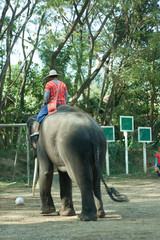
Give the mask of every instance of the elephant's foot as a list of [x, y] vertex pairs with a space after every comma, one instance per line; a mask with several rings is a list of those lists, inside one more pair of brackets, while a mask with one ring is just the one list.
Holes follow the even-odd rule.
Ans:
[[47, 195], [42, 194], [44, 195], [41, 194], [42, 206], [41, 211], [42, 209], [41, 214], [49, 214], [55, 212], [56, 212], [55, 206], [53, 200], [51, 196], [51, 194], [45, 194]]
[[77, 215], [75, 214], [75, 210], [72, 208], [64, 208], [66, 209], [62, 208], [59, 212], [58, 214], [61, 216], [73, 216]]
[[91, 213], [88, 215], [87, 215], [80, 213], [82, 214], [78, 215], [77, 219], [81, 221], [96, 221], [97, 219], [97, 214], [91, 214]]
[[105, 214], [106, 215], [104, 211], [99, 211], [97, 212], [98, 218], [105, 218]]
[[42, 209], [41, 214], [49, 214], [55, 212], [56, 212], [55, 207], [42, 207], [41, 211]]

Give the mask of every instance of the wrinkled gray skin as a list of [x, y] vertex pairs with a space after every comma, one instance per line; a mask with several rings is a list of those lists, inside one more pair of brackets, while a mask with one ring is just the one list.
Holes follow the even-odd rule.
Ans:
[[[58, 168], [60, 183], [60, 195], [62, 203], [62, 208], [59, 213], [60, 215], [67, 216], [75, 215], [72, 199], [72, 180], [76, 183], [80, 189], [82, 201], [82, 211], [78, 218], [80, 220], [88, 221], [93, 220], [97, 220], [97, 217], [104, 217], [105, 214], [101, 197], [100, 182], [100, 170], [104, 161], [106, 152], [106, 140], [103, 132], [96, 122], [88, 115], [79, 110], [66, 105], [61, 105], [56, 113], [44, 119], [40, 128], [40, 133], [37, 144], [37, 155], [39, 163], [39, 175], [40, 195], [42, 203], [42, 213], [47, 214], [55, 211], [55, 208], [51, 194], [51, 189], [54, 167]], [[35, 117], [29, 119], [27, 123], [30, 132], [31, 134], [34, 130], [33, 126]], [[32, 141], [33, 148], [35, 143], [33, 139]], [[35, 136], [35, 142], [37, 139]]]
[[35, 158], [37, 157], [37, 153], [36, 149], [37, 147], [37, 143], [38, 137], [30, 138], [31, 132], [32, 134], [35, 130], [36, 124], [37, 115], [33, 115], [28, 119], [27, 123], [28, 133], [27, 131], [28, 135], [29, 136], [27, 136], [33, 149], [34, 157]]

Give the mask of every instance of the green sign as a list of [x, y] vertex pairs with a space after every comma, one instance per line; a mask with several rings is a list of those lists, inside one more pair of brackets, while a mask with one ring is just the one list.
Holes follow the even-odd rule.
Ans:
[[138, 127], [138, 141], [141, 142], [151, 142], [152, 140], [151, 127]]
[[134, 120], [133, 116], [120, 116], [120, 131], [122, 131], [133, 132], [134, 130]]
[[102, 129], [105, 135], [107, 142], [115, 142], [115, 133], [114, 126], [102, 126]]

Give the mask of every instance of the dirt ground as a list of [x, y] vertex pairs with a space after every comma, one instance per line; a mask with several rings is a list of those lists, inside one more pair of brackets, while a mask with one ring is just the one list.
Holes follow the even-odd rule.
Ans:
[[[160, 224], [160, 178], [153, 176], [138, 178], [128, 176], [122, 179], [118, 177], [106, 179], [108, 186], [116, 188], [120, 193], [127, 194], [130, 201], [126, 203], [117, 203], [112, 201], [108, 196], [103, 185], [102, 186], [102, 194], [104, 206], [106, 213], [106, 217], [103, 219], [99, 219], [95, 222], [82, 222], [77, 220], [77, 216], [71, 217], [61, 217], [56, 215], [56, 213], [45, 216], [40, 215], [40, 205], [39, 190], [36, 188], [36, 197], [33, 199], [31, 188], [26, 185], [13, 183], [11, 184], [2, 185], [0, 189], [0, 239], [11, 239], [22, 240], [35, 239], [42, 240], [40, 239], [69, 240], [78, 240], [123, 239], [131, 240], [134, 239], [142, 239], [155, 240], [159, 239], [160, 233], [159, 222]], [[75, 209], [77, 214], [81, 212], [81, 199], [79, 189], [75, 186], [73, 186], [73, 196]], [[57, 211], [60, 209], [61, 205], [59, 195], [59, 187], [56, 180], [52, 189], [52, 193]], [[15, 199], [20, 196], [23, 197], [25, 204], [22, 206], [15, 206]]]

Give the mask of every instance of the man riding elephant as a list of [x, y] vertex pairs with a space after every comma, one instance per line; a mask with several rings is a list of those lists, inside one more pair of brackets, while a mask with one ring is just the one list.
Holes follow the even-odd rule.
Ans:
[[[55, 211], [55, 206], [51, 195], [51, 191], [54, 169], [56, 167], [59, 173], [60, 189], [60, 194], [62, 205], [62, 207], [58, 214], [68, 216], [75, 215], [72, 198], [72, 180], [76, 183], [80, 189], [82, 202], [82, 209], [81, 213], [78, 217], [79, 220], [86, 221], [97, 220], [98, 217], [105, 217], [105, 213], [101, 196], [100, 180], [102, 180], [109, 195], [114, 201], [127, 201], [126, 197], [121, 195], [114, 189], [107, 186], [102, 175], [102, 167], [105, 160], [106, 150], [106, 139], [102, 130], [93, 118], [78, 109], [66, 105], [62, 105], [57, 108], [56, 113], [50, 115], [43, 120], [40, 129], [40, 133], [37, 144], [37, 156], [39, 164], [39, 178], [40, 194], [42, 205], [42, 214], [48, 214]], [[30, 118], [27, 123], [27, 126], [30, 126]]]
[[35, 131], [30, 137], [38, 136], [39, 134], [39, 130], [40, 124], [46, 116], [50, 113], [55, 112], [58, 106], [64, 104], [66, 104], [68, 96], [68, 93], [66, 85], [61, 81], [57, 79], [60, 75], [54, 70], [52, 70], [48, 73], [50, 74], [46, 76], [47, 83], [45, 87], [44, 95], [43, 100], [43, 104], [41, 109], [37, 117], [37, 121], [35, 129]]

